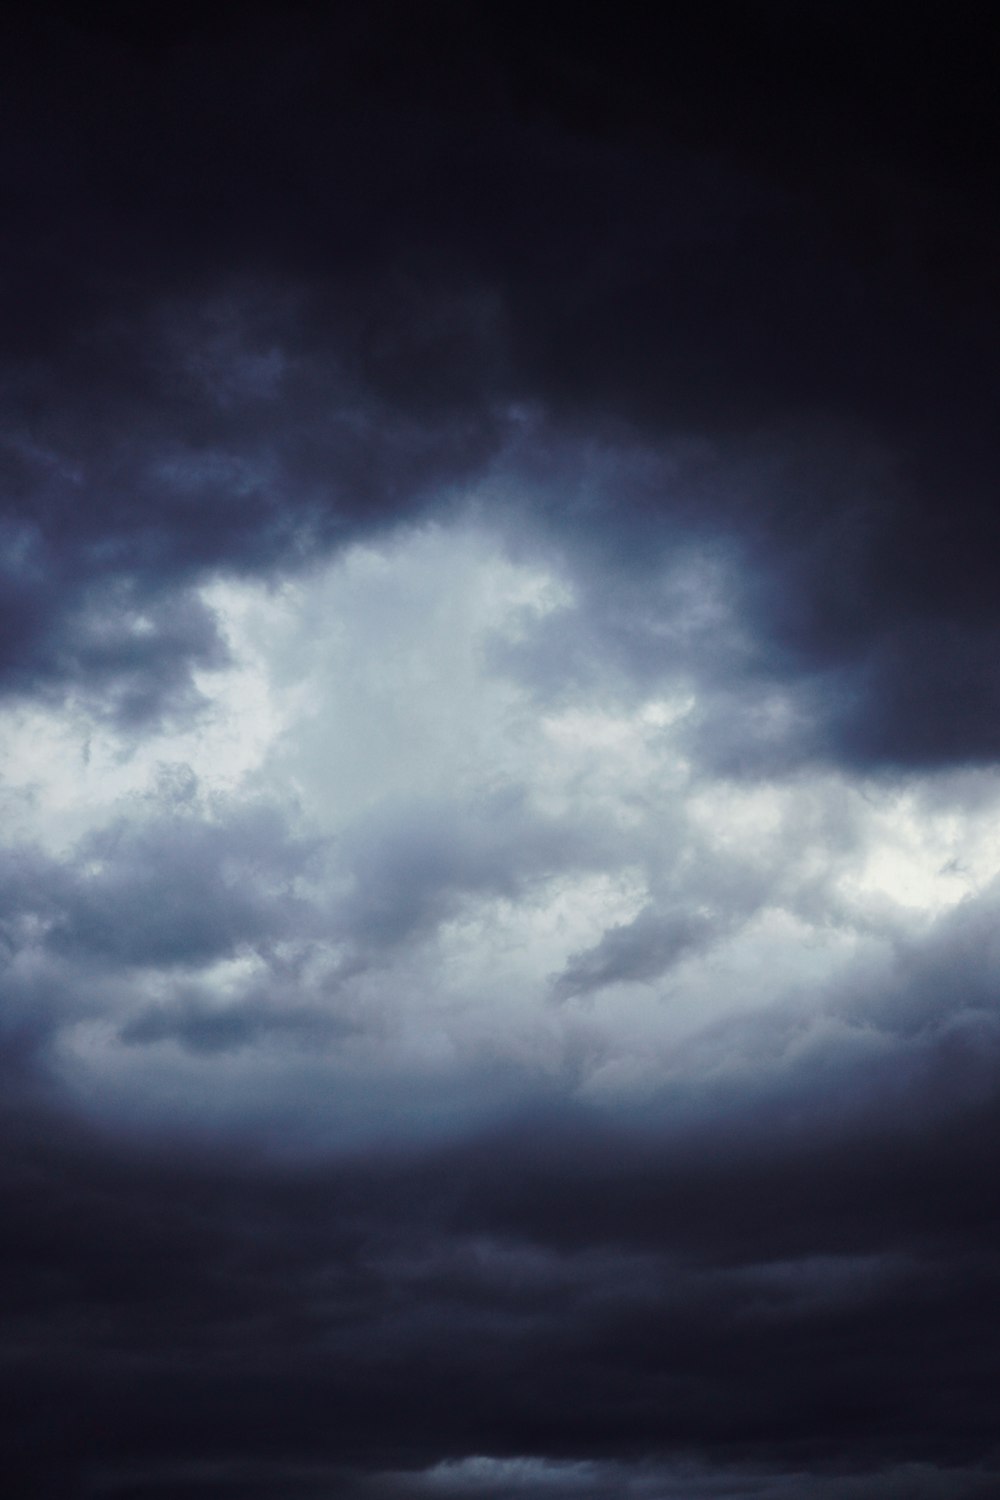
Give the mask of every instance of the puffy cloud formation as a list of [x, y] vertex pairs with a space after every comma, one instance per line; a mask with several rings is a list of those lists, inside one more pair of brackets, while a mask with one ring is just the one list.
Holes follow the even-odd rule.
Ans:
[[1000, 716], [992, 348], [998, 228], [985, 146], [997, 116], [990, 53], [972, 14], [914, 15], [901, 32], [870, 7], [821, 14], [762, 0], [658, 20], [559, 6], [247, 8], [165, 16], [27, 8], [14, 18], [0, 95], [13, 229], [0, 252], [5, 317], [0, 534], [0, 1049], [3, 1253], [0, 1427], [11, 1494], [76, 1500], [549, 1497], [736, 1500], [974, 1500], [997, 1491], [995, 1158], [1000, 1147]]

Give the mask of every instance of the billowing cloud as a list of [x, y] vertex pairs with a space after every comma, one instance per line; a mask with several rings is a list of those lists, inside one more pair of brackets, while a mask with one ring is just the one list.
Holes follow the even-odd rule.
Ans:
[[806, 11], [764, 1], [662, 20], [554, 6], [251, 8], [237, 15], [20, 12], [3, 53], [0, 111], [12, 229], [0, 253], [5, 338], [0, 360], [0, 1212], [3, 1246], [0, 1431], [10, 1492], [38, 1497], [619, 1497], [974, 1500], [996, 1491], [996, 1163], [1000, 1092], [997, 604], [994, 433], [997, 221], [984, 142], [995, 134], [995, 68], [973, 17]]

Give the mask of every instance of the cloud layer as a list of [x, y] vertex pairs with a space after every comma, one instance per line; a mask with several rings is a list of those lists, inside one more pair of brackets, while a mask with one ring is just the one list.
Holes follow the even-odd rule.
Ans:
[[14, 231], [4, 243], [0, 530], [0, 1058], [4, 1256], [0, 1423], [11, 1493], [42, 1497], [654, 1497], [969, 1500], [995, 1492], [996, 1161], [1000, 1123], [998, 712], [993, 344], [997, 225], [985, 148], [996, 114], [989, 50], [972, 15], [913, 16], [902, 33], [869, 8], [819, 15], [766, 0], [658, 23], [551, 6], [252, 8], [138, 21], [126, 8], [15, 17], [0, 96]]

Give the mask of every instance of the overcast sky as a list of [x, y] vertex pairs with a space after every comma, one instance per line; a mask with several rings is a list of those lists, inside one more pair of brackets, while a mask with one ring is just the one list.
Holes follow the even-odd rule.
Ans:
[[1000, 578], [996, 52], [973, 6], [804, 5], [767, 0], [664, 7], [426, 1], [401, 4], [22, 7], [0, 45], [4, 228], [0, 250], [0, 1449], [12, 1500], [982, 1500], [999, 1492], [1000, 1269]]

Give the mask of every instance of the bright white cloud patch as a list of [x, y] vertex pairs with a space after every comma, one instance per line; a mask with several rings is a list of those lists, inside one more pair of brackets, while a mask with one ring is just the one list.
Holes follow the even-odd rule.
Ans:
[[[492, 1070], [489, 1100], [535, 1077], [605, 1102], [640, 1097], [702, 1056], [691, 1040], [728, 1017], [770, 1011], [777, 1003], [822, 1006], [858, 965], [889, 964], [897, 947], [988, 886], [1000, 859], [993, 784], [852, 782], [844, 772], [799, 773], [740, 783], [709, 774], [692, 761], [688, 728], [699, 691], [665, 683], [642, 699], [623, 693], [607, 660], [573, 688], [545, 696], [525, 664], [551, 617], [572, 637], [582, 604], [544, 555], [513, 560], [496, 535], [458, 523], [403, 532], [276, 586], [219, 578], [201, 592], [228, 646], [229, 663], [197, 678], [205, 707], [186, 727], [129, 743], [81, 709], [7, 709], [2, 723], [8, 827], [43, 860], [69, 862], [49, 916], [48, 983], [76, 991], [60, 1019], [59, 1068], [80, 1093], [126, 1111], [141, 1097], [146, 1118], [210, 1111], [329, 1122], [335, 1132], [429, 1108], [469, 1108], [484, 1069]], [[132, 934], [94, 937], [116, 911]]]

